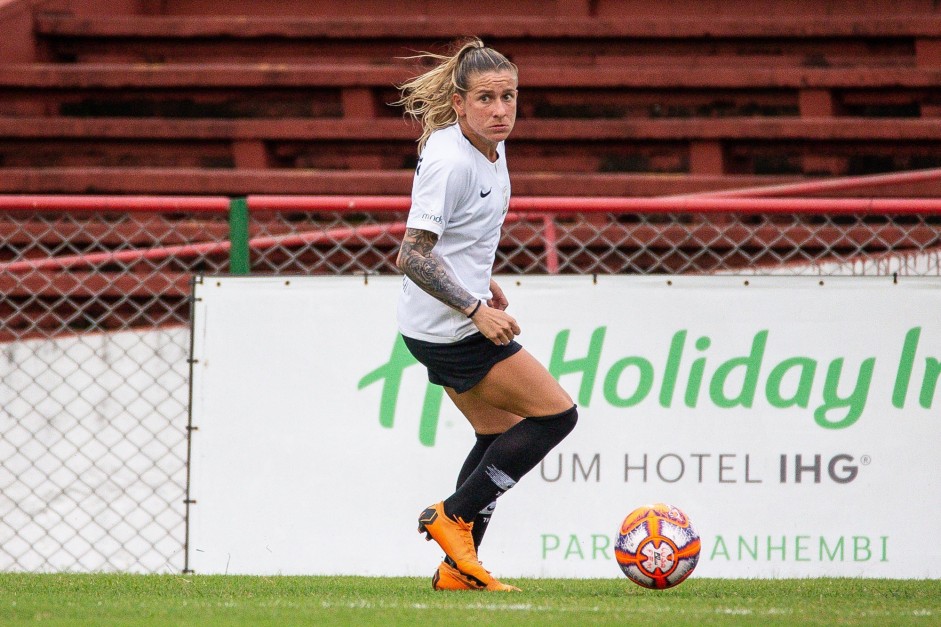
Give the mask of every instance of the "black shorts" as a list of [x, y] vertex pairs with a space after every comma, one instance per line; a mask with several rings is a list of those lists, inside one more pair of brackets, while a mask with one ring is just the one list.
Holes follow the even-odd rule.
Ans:
[[470, 389], [482, 380], [495, 364], [513, 355], [523, 348], [514, 340], [503, 346], [494, 344], [479, 332], [453, 343], [433, 343], [403, 336], [404, 341], [411, 354], [428, 369], [428, 378], [432, 383], [453, 388], [457, 393], [462, 393]]

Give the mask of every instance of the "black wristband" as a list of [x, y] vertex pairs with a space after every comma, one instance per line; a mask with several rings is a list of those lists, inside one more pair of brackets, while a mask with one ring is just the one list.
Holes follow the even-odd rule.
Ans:
[[475, 308], [466, 316], [470, 319], [472, 319], [479, 309], [482, 303], [483, 302], [479, 299]]

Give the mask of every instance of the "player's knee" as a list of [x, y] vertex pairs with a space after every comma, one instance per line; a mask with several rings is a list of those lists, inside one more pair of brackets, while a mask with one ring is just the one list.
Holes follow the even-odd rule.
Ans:
[[578, 417], [577, 406], [574, 405], [570, 408], [561, 413], [544, 416], [531, 417], [530, 419], [536, 421], [541, 425], [551, 430], [559, 442], [573, 430], [577, 423]]

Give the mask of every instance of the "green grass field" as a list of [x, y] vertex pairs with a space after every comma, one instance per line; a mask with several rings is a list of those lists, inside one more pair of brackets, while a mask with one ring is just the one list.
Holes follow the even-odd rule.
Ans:
[[670, 625], [941, 625], [941, 580], [804, 579], [800, 580], [739, 580], [691, 579], [673, 590], [646, 591], [623, 579], [589, 580], [507, 579], [525, 590], [521, 593], [433, 592], [427, 579], [344, 577], [245, 577], [233, 576], [0, 574], [0, 624], [95, 625], [420, 625], [615, 625], [656, 623]]

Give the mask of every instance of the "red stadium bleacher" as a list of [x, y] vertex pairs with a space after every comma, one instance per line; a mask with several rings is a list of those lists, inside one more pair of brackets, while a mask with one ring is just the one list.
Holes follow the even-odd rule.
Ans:
[[421, 69], [406, 57], [420, 50], [436, 50], [462, 34], [478, 34], [521, 65], [520, 121], [509, 146], [517, 194], [635, 195], [684, 193], [825, 176], [908, 170], [941, 166], [941, 103], [935, 93], [941, 80], [941, 15], [930, 2], [814, 3], [733, 2], [717, 7], [676, 2], [649, 4], [609, 1], [517, 3], [511, 8], [475, 11], [451, 2], [429, 14], [422, 3], [404, 2], [382, 11], [368, 3], [223, 3], [198, 1], [118, 3], [105, 12], [95, 3], [65, 0], [53, 4], [22, 0], [6, 4], [0, 20], [29, 30], [13, 37], [0, 68], [0, 187], [13, 192], [200, 193], [407, 193], [418, 130], [389, 105], [397, 96], [395, 85]]

